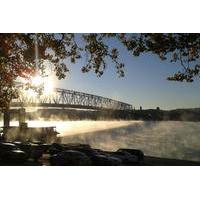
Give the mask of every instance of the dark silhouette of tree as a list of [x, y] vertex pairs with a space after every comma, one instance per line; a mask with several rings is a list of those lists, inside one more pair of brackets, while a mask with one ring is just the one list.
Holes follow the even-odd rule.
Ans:
[[0, 108], [4, 109], [8, 109], [11, 100], [18, 95], [14, 82], [19, 77], [29, 80], [36, 73], [40, 73], [41, 75], [45, 75], [46, 63], [48, 62], [59, 79], [65, 78], [66, 74], [69, 70], [65, 60], [69, 59], [71, 63], [75, 63], [84, 56], [87, 55], [87, 63], [81, 68], [82, 72], [94, 71], [99, 77], [103, 74], [107, 65], [106, 66], [106, 61], [108, 58], [112, 60], [116, 68], [117, 73], [120, 77], [124, 77], [124, 65], [120, 60], [118, 47], [112, 47], [108, 44], [110, 39], [114, 39], [122, 43], [127, 50], [134, 56], [139, 56], [145, 53], [151, 53], [157, 55], [162, 60], [168, 60], [171, 62], [176, 62], [181, 66], [181, 70], [177, 72], [172, 76], [167, 78], [170, 80], [193, 82], [194, 78], [199, 76], [200, 70], [199, 60], [200, 44], [200, 34], [174, 34], [170, 33], [162, 34], [132, 34], [116, 33], [80, 34], [79, 37], [75, 34], [70, 33], [68, 34], [54, 34], [39, 34], [0, 34]]
[[125, 34], [121, 34], [120, 40], [134, 56], [138, 56], [143, 53], [148, 53], [156, 54], [162, 60], [168, 60], [171, 62], [177, 62], [181, 66], [181, 70], [177, 72], [172, 76], [167, 78], [168, 80], [192, 82], [195, 77], [199, 77], [200, 73], [199, 55], [200, 53], [200, 34], [183, 33], [179, 34], [167, 33], [153, 34], [146, 33], [148, 34], [131, 34], [129, 35]]

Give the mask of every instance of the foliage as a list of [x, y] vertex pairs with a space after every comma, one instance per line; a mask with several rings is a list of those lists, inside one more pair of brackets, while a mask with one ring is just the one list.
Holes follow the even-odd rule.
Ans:
[[169, 80], [182, 81], [193, 82], [194, 78], [200, 75], [200, 64], [198, 63], [199, 59], [200, 49], [200, 34], [193, 34], [189, 33], [181, 34], [174, 34], [170, 33], [166, 34], [151, 34], [132, 34], [128, 36], [126, 34], [122, 34], [121, 39], [122, 43], [127, 47], [128, 51], [131, 51], [134, 56], [138, 56], [142, 53], [150, 52], [150, 53], [158, 55], [161, 60], [167, 60], [167, 59], [171, 62], [179, 62], [180, 66], [182, 67], [181, 70], [176, 73], [172, 76], [167, 78]]
[[107, 65], [106, 64], [107, 59], [111, 59], [115, 65], [117, 72], [120, 77], [124, 77], [124, 65], [119, 58], [119, 49], [110, 45], [109, 41], [113, 39], [121, 43], [134, 56], [139, 56], [143, 53], [151, 53], [159, 56], [160, 60], [168, 60], [171, 62], [179, 62], [182, 70], [179, 71], [167, 79], [169, 80], [184, 81], [192, 82], [195, 77], [199, 76], [200, 70], [200, 65], [198, 64], [200, 44], [200, 34], [130, 34], [118, 33], [80, 34], [81, 38], [76, 38], [79, 36], [71, 33], [67, 34], [57, 34], [53, 33], [49, 34], [39, 34], [0, 34], [0, 107], [4, 109], [9, 108], [9, 103], [17, 94], [14, 82], [19, 76], [28, 80], [36, 73], [40, 73], [44, 75], [46, 67], [45, 63], [48, 62], [59, 79], [65, 78], [66, 74], [69, 70], [66, 64], [66, 59], [70, 59], [71, 63], [75, 63], [86, 54], [87, 60], [86, 65], [81, 68], [82, 72], [94, 71], [99, 77], [103, 74]]

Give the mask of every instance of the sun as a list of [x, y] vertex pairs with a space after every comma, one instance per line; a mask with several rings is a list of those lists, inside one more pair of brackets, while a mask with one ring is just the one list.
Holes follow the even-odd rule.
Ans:
[[53, 81], [50, 79], [49, 79], [45, 81], [44, 84], [44, 94], [51, 94], [53, 92], [54, 88]]
[[44, 95], [48, 95], [53, 92], [54, 87], [54, 83], [52, 78], [49, 76], [43, 77], [38, 75], [33, 77], [32, 76], [30, 83], [31, 81], [31, 85], [34, 87], [43, 87], [43, 93]]
[[33, 89], [29, 89], [25, 91], [24, 94], [27, 94], [25, 95], [29, 98], [36, 98], [37, 96], [36, 90], [35, 92]]
[[44, 78], [38, 75], [31, 78], [31, 85], [35, 87], [40, 86], [44, 83]]

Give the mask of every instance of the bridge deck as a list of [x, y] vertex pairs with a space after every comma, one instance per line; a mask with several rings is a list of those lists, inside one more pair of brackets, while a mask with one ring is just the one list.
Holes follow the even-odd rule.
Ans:
[[27, 95], [22, 92], [20, 93], [19, 98], [13, 100], [11, 107], [53, 107], [70, 108], [91, 109], [100, 109], [121, 110], [132, 110], [132, 105], [122, 102], [111, 99], [104, 97], [99, 96], [81, 92], [76, 91], [57, 88], [55, 88], [53, 93], [52, 93], [48, 95], [33, 96]]

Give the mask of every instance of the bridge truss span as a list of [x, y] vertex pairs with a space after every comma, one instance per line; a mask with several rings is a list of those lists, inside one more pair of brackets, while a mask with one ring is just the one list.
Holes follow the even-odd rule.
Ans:
[[12, 107], [19, 106], [25, 106], [23, 107], [30, 106], [53, 107], [63, 107], [89, 109], [101, 109], [122, 110], [132, 110], [132, 105], [122, 102], [118, 101], [108, 98], [100, 96], [90, 94], [71, 90], [56, 88], [55, 88], [53, 93], [46, 95], [36, 95], [38, 96], [24, 95], [22, 92], [17, 99], [14, 99], [11, 105]]

